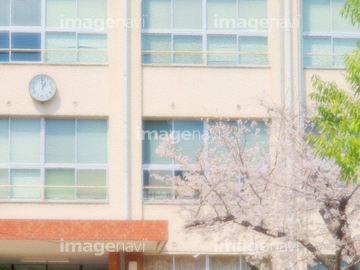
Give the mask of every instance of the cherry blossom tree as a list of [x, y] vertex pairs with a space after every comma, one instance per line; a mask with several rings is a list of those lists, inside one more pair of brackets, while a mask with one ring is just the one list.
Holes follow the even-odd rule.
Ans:
[[[237, 126], [231, 125], [226, 121], [208, 123], [208, 133], [195, 158], [186, 156], [170, 136], [161, 143], [157, 151], [159, 155], [173, 159], [181, 166], [183, 173], [179, 176], [155, 176], [160, 180], [174, 184], [179, 195], [178, 202], [185, 196], [193, 195], [193, 200], [184, 204], [179, 203], [182, 211], [186, 213], [186, 230], [196, 230], [213, 236], [221, 232], [225, 240], [239, 239], [245, 235], [261, 236], [262, 241], [273, 245], [295, 243], [299, 248], [294, 252], [275, 252], [266, 248], [260, 252], [248, 252], [246, 263], [252, 270], [261, 269], [263, 259], [270, 259], [275, 269], [289, 269], [301, 265], [320, 263], [329, 270], [358, 269], [360, 244], [357, 229], [359, 225], [358, 211], [360, 204], [360, 193], [358, 183], [340, 181], [341, 169], [335, 160], [318, 157], [306, 139], [306, 134], [313, 126], [304, 113], [300, 116], [295, 116], [285, 109], [271, 109], [271, 121], [266, 123], [267, 142], [262, 141], [257, 122], [248, 123], [239, 120]], [[342, 266], [342, 261], [346, 261], [347, 266]]]

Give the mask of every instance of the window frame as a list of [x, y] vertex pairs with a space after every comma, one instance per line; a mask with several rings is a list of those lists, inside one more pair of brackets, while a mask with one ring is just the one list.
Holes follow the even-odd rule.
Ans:
[[[248, 66], [253, 67], [269, 67], [269, 29], [252, 31], [246, 30], [208, 30], [207, 13], [208, 15], [207, 9], [208, 5], [207, 0], [202, 0], [202, 29], [178, 29], [174, 28], [174, 0], [171, 0], [171, 29], [145, 29], [142, 27], [141, 32], [142, 38], [146, 35], [155, 35], [170, 36], [171, 40], [170, 45], [172, 50], [167, 52], [157, 51], [144, 51], [142, 47], [142, 57], [147, 54], [171, 54], [171, 62], [167, 64], [145, 63], [142, 59], [142, 66], [195, 66], [218, 67], [224, 66], [229, 67], [244, 67]], [[209, 64], [209, 54], [221, 54], [225, 52], [213, 52], [209, 51], [207, 42], [208, 36], [236, 36], [236, 44], [237, 52], [226, 52], [226, 54], [233, 54], [237, 56], [237, 63], [234, 65], [219, 65]], [[202, 56], [202, 64], [183, 64], [174, 62], [174, 55], [183, 53], [184, 54], [190, 54], [187, 51], [181, 52], [175, 50], [174, 41], [174, 36], [197, 36], [202, 38], [202, 51], [196, 52], [189, 52]], [[239, 52], [239, 37], [262, 37], [267, 39], [267, 52]], [[261, 65], [247, 65], [239, 64], [239, 55], [250, 55], [252, 54], [261, 55], [267, 55], [267, 64]], [[239, 20], [239, 0], [236, 0], [236, 25]], [[269, 2], [266, 0], [267, 20], [269, 17]], [[144, 18], [143, 9], [142, 11], [142, 18]]]
[[[333, 0], [329, 0], [330, 4], [330, 31], [319, 32], [313, 31], [315, 32], [307, 32], [303, 31], [302, 36], [302, 45], [303, 61], [305, 64], [305, 56], [322, 56], [327, 57], [325, 56], [331, 57], [331, 66], [309, 66], [304, 64], [304, 68], [330, 68], [341, 69], [346, 67], [342, 66], [335, 65], [335, 58], [338, 56], [342, 56], [345, 54], [338, 53], [334, 53], [334, 39], [355, 39], [360, 40], [360, 30], [357, 32], [337, 32], [333, 31], [333, 24], [334, 26], [333, 17]], [[330, 43], [331, 53], [304, 53], [304, 38], [330, 38]], [[304, 24], [304, 16], [302, 16], [302, 28]], [[302, 7], [302, 11], [304, 10]]]
[[[146, 200], [145, 197], [145, 190], [158, 189], [170, 190], [171, 198], [168, 199], [173, 200], [177, 199], [176, 196], [176, 186], [173, 185], [169, 186], [145, 186], [145, 176], [144, 178], [145, 171], [171, 171], [171, 176], [174, 177], [176, 172], [180, 171], [185, 171], [183, 170], [182, 170], [182, 166], [180, 164], [176, 164], [174, 160], [172, 158], [171, 160], [171, 164], [150, 164], [152, 163], [147, 164], [142, 162], [142, 201], [145, 202], [152, 202], [152, 200]], [[172, 119], [170, 120], [162, 120], [165, 121], [171, 121], [171, 130], [175, 130], [175, 121], [179, 121], [176, 119]], [[203, 131], [202, 129], [203, 134], [208, 131], [206, 121], [202, 121], [203, 123]], [[158, 200], [154, 199], [153, 201], [158, 203], [164, 201], [162, 200]], [[142, 120], [145, 121], [155, 121], [153, 120]], [[149, 176], [150, 178], [150, 174], [149, 172]], [[188, 120], [183, 120], [186, 121]], [[198, 120], [193, 120], [196, 121]]]
[[[46, 163], [45, 158], [45, 151], [46, 141], [45, 137], [46, 133], [46, 119], [53, 120], [64, 120], [57, 118], [27, 118], [30, 119], [40, 119], [40, 163], [12, 163], [10, 158], [11, 156], [11, 119], [20, 119], [17, 117], [9, 117], [3, 119], [9, 119], [9, 128], [8, 137], [9, 153], [8, 151], [9, 158], [7, 163], [0, 163], [0, 170], [7, 170], [8, 184], [6, 185], [0, 185], [0, 188], [8, 188], [8, 198], [0, 198], [0, 202], [24, 202], [29, 203], [34, 202], [55, 203], [53, 202], [70, 203], [85, 203], [89, 202], [93, 203], [100, 202], [98, 203], [108, 202], [109, 198], [109, 183], [108, 160], [106, 164], [99, 163], [87, 163], [85, 164], [77, 163], [77, 145], [78, 143], [77, 138], [78, 134], [77, 129], [77, 120], [97, 120], [99, 119], [79, 118], [65, 119], [67, 120], [75, 120], [75, 163]], [[40, 186], [27, 186], [30, 188], [35, 188], [40, 189], [41, 195], [40, 199], [28, 198], [11, 198], [11, 192], [12, 188], [16, 188], [27, 187], [20, 185], [11, 185], [11, 170], [40, 170]], [[54, 186], [46, 185], [46, 170], [74, 170], [75, 178], [74, 186]], [[105, 186], [77, 186], [77, 170], [101, 170], [106, 172]], [[46, 199], [46, 188], [73, 188], [75, 192], [74, 199]], [[105, 189], [106, 193], [106, 199], [81, 199], [77, 198], [78, 188], [98, 188]], [[108, 132], [109, 126], [108, 119], [101, 119], [106, 121], [107, 140], [108, 138]], [[107, 155], [109, 148], [107, 142]]]
[[[203, 269], [212, 270], [215, 268], [211, 268], [210, 264], [210, 260], [214, 258], [221, 257], [229, 257], [238, 260], [237, 265], [238, 263], [239, 269], [240, 270], [249, 270], [249, 268], [243, 260], [244, 256], [245, 255], [239, 255], [238, 253], [234, 254], [229, 253], [223, 254], [218, 253], [220, 254], [216, 255], [204, 255], [202, 256], [204, 261], [203, 265]], [[171, 270], [177, 270], [176, 266], [177, 258], [186, 257], [193, 258], [192, 254], [174, 255], [168, 254], [170, 255], [164, 255], [162, 256], [164, 257], [168, 257], [172, 262], [171, 261], [172, 266]], [[160, 258], [162, 257], [161, 255], [143, 255], [145, 256], [149, 258], [153, 257]], [[144, 264], [144, 269], [148, 269], [147, 265]], [[147, 258], [144, 259], [145, 262]], [[156, 269], [151, 269], [154, 270], [158, 270]]]
[[[167, 171], [171, 172], [171, 177], [174, 177], [176, 172], [185, 172], [181, 165], [176, 163], [172, 158], [171, 160], [171, 164], [159, 164], [143, 163], [143, 149], [144, 141], [141, 137], [142, 143], [142, 167], [141, 171], [142, 189], [142, 202], [144, 203], [167, 204], [169, 200], [175, 200], [185, 202], [193, 200], [197, 200], [196, 195], [196, 191], [194, 191], [194, 198], [190, 199], [183, 198], [179, 199], [177, 196], [177, 188], [175, 185], [167, 186], [145, 186], [145, 171], [149, 171], [149, 179], [152, 171]], [[202, 134], [202, 143], [207, 142], [211, 138], [208, 136], [203, 136], [205, 134], [209, 134], [208, 126], [212, 121], [205, 120], [187, 119], [189, 120], [181, 119], [165, 119], [161, 120], [151, 119], [142, 119], [142, 136], [144, 131], [143, 127], [145, 121], [171, 121], [171, 130], [175, 130], [175, 121], [201, 121], [203, 124]], [[153, 198], [149, 199], [145, 199], [145, 190], [152, 190], [160, 189], [169, 190], [171, 195], [169, 198], [161, 199], [157, 199]], [[250, 122], [255, 121], [258, 123], [265, 123], [266, 119], [257, 119], [253, 120], [249, 119], [244, 121]], [[234, 122], [242, 119], [237, 119], [235, 120], [230, 120], [230, 122]], [[241, 182], [244, 180], [240, 177], [237, 181]], [[238, 128], [240, 123], [237, 123]], [[204, 150], [207, 151], [207, 149]]]
[[[105, 26], [103, 29], [95, 28], [88, 28], [72, 27], [46, 27], [46, 14], [47, 0], [41, 0], [41, 26], [11, 26], [12, 18], [12, 0], [9, 0], [10, 2], [9, 26], [0, 26], [0, 33], [7, 33], [9, 36], [9, 49], [0, 48], [0, 52], [9, 52], [9, 61], [0, 61], [0, 65], [12, 63], [17, 64], [24, 64], [35, 63], [33, 64], [60, 65], [107, 65], [109, 61], [103, 63], [91, 62], [82, 62], [78, 61], [79, 53], [84, 52], [99, 52], [108, 53], [108, 30]], [[68, 50], [68, 52], [73, 52], [77, 54], [76, 61], [71, 63], [65, 62], [46, 62], [46, 52], [50, 52], [63, 51], [63, 50], [46, 49], [46, 33], [69, 33], [74, 34], [75, 32], [76, 49], [72, 50]], [[11, 52], [23, 52], [27, 49], [12, 49], [12, 33], [29, 33], [40, 34], [41, 38], [41, 44], [40, 49], [30, 49], [27, 51], [36, 52], [40, 52], [41, 60], [39, 61], [12, 61], [11, 56]], [[102, 34], [107, 36], [107, 50], [78, 50], [78, 34]], [[75, 23], [78, 23], [78, 0], [76, 0], [76, 14]], [[109, 0], [107, 0], [107, 19], [109, 14]]]

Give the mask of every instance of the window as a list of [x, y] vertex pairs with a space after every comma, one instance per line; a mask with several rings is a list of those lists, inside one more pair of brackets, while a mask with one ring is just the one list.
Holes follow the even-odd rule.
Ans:
[[39, 201], [70, 200], [82, 201], [87, 200], [107, 200], [107, 120], [73, 119], [44, 119], [0, 118], [0, 200], [35, 200]]
[[267, 0], [261, 0], [159, 0], [143, 0], [142, 5], [143, 20], [142, 41], [142, 64], [169, 65], [201, 65], [224, 66], [235, 66], [240, 65], [259, 66], [268, 64]]
[[349, 19], [346, 19], [339, 14], [345, 4], [345, 0], [319, 0], [315, 1], [309, 0], [303, 0], [303, 42], [304, 64], [305, 67], [345, 67], [344, 56], [345, 53], [351, 53], [353, 49], [357, 47], [357, 41], [360, 37], [360, 28], [352, 25]]
[[[195, 258], [191, 255], [180, 255], [172, 256], [168, 255], [162, 256], [147, 256], [143, 256], [143, 270], [166, 270], [170, 269], [179, 270], [203, 270], [207, 269], [212, 270], [249, 270], [250, 268], [246, 266], [241, 257], [232, 255], [216, 256], [199, 256]], [[209, 268], [205, 267], [209, 264]]]
[[106, 28], [107, 12], [107, 0], [93, 0], [89, 1], [83, 0], [0, 0], [0, 62], [32, 62], [55, 63], [107, 63], [107, 32]]
[[65, 265], [57, 264], [39, 265], [33, 264], [29, 265], [24, 264], [20, 265], [0, 265], [0, 270], [9, 270], [13, 269], [14, 270], [47, 270], [45, 269], [52, 270], [78, 270], [82, 269], [87, 270], [106, 270], [108, 269], [108, 265], [73, 265], [69, 264]]
[[[171, 159], [162, 157], [156, 154], [156, 150], [164, 138], [169, 135], [172, 130], [176, 147], [181, 148], [184, 154], [189, 156], [193, 160], [202, 148], [202, 144], [207, 138], [207, 126], [214, 124], [210, 122], [191, 120], [187, 121], [183, 120], [170, 120], [166, 121], [143, 121], [143, 133], [142, 133], [143, 147], [143, 201], [157, 201], [173, 199], [181, 199], [185, 200], [192, 199], [196, 199], [198, 194], [196, 190], [192, 190], [186, 191], [177, 189], [176, 187], [156, 179], [154, 175], [167, 176], [182, 176], [184, 173], [180, 165]], [[247, 122], [243, 124], [250, 127], [249, 135], [257, 129], [260, 129], [259, 140], [264, 143], [265, 150], [268, 151], [268, 136], [266, 132], [266, 126], [264, 122], [258, 122], [254, 130], [250, 128], [251, 123]], [[244, 136], [244, 143], [251, 148], [255, 142], [248, 136]], [[237, 126], [239, 125], [236, 121], [231, 121], [226, 124]], [[219, 147], [216, 143], [213, 147]]]

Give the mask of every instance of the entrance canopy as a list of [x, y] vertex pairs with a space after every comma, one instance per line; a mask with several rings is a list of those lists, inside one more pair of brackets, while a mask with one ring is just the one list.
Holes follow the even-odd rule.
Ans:
[[1, 264], [8, 263], [12, 264], [37, 263], [49, 264], [53, 263], [88, 264], [108, 264], [109, 253], [123, 251], [127, 253], [140, 252], [158, 252], [163, 249], [168, 239], [168, 221], [128, 220], [123, 221], [117, 220], [0, 220], [0, 244]]

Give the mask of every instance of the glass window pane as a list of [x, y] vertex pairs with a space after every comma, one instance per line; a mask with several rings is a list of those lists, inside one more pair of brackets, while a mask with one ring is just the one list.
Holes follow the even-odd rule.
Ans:
[[340, 10], [344, 8], [345, 2], [344, 0], [332, 0], [332, 30], [336, 32], [359, 32], [360, 30], [360, 29], [357, 23], [356, 26], [353, 26], [350, 20], [350, 18], [346, 18], [341, 15], [340, 14]]
[[188, 255], [190, 256], [183, 255], [179, 255], [181, 256], [175, 256], [175, 269], [178, 270], [205, 270], [205, 258], [204, 256], [200, 256], [196, 258], [193, 257], [195, 256]]
[[172, 199], [173, 197], [173, 188], [171, 184], [155, 179], [155, 175], [163, 176], [164, 177], [168, 175], [171, 176], [173, 175], [172, 171], [156, 170], [144, 170], [143, 173], [143, 186], [146, 187], [143, 191], [144, 200], [157, 200]]
[[78, 49], [81, 50], [89, 50], [89, 52], [79, 52], [78, 59], [79, 62], [86, 63], [106, 63], [108, 62], [107, 51], [107, 35], [101, 34], [79, 34], [78, 37]]
[[204, 123], [203, 121], [174, 121], [174, 138], [175, 146], [181, 148], [184, 154], [188, 156], [193, 159], [198, 155], [198, 151], [202, 148], [203, 137]]
[[108, 265], [83, 265], [82, 269], [85, 270], [106, 270], [108, 269]]
[[143, 26], [144, 29], [171, 29], [171, 0], [142, 0], [142, 11], [143, 15], [142, 17], [144, 21]]
[[[45, 199], [75, 199], [75, 170], [46, 170], [45, 183], [46, 181]], [[68, 186], [73, 188], [50, 187], [46, 186]]]
[[[239, 37], [239, 52], [242, 53], [267, 53], [268, 51], [267, 37]], [[268, 63], [268, 55], [266, 54], [239, 54], [239, 64], [242, 65], [267, 65]]]
[[[265, 123], [266, 122], [261, 121], [257, 122], [255, 126], [252, 127], [252, 123], [253, 122], [250, 121], [243, 123], [243, 126], [250, 130], [245, 134], [242, 137], [242, 143], [244, 143], [247, 148], [249, 148], [254, 147], [256, 142], [260, 143], [259, 144], [258, 146], [263, 148], [266, 152], [269, 152], [269, 136], [267, 132], [267, 127]], [[257, 130], [259, 130], [258, 134], [258, 138], [254, 138], [255, 133], [256, 135]]]
[[[209, 143], [208, 148], [211, 150], [215, 150], [214, 153], [217, 156], [222, 156], [222, 153], [228, 153], [228, 149], [226, 145], [224, 143], [223, 137], [216, 127], [216, 126], [221, 125], [225, 125], [229, 127], [230, 128], [238, 127], [238, 123], [235, 121], [221, 121], [223, 122], [209, 121], [211, 122], [207, 122], [207, 126], [208, 130], [207, 134], [210, 136], [209, 139]], [[230, 133], [231, 138], [235, 134], [231, 133]]]
[[239, 11], [238, 16], [239, 16], [237, 24], [238, 24], [238, 29], [243, 30], [267, 30], [267, 0], [238, 0], [238, 5]]
[[14, 270], [46, 270], [46, 265], [14, 265]]
[[143, 258], [143, 270], [164, 270], [173, 269], [173, 256], [157, 256], [159, 255], [154, 256], [144, 255]]
[[0, 62], [8, 62], [9, 60], [9, 51], [7, 50], [1, 50], [2, 49], [8, 49], [10, 47], [9, 42], [9, 33], [5, 32], [7, 33], [0, 33], [0, 57]]
[[3, 187], [9, 185], [8, 178], [8, 170], [6, 169], [0, 169], [0, 199], [8, 199], [9, 191], [9, 187]]
[[11, 119], [11, 140], [10, 144], [11, 160], [12, 163], [40, 163], [40, 151], [41, 147], [40, 142], [40, 119]]
[[100, 163], [104, 164], [107, 163], [107, 120], [90, 120], [79, 119], [77, 122], [77, 163]]
[[77, 0], [78, 4], [78, 16], [79, 22], [83, 22], [83, 25], [79, 24], [78, 27], [87, 27], [85, 22], [87, 21], [91, 21], [94, 28], [99, 27], [99, 26], [103, 28], [105, 25], [107, 17], [107, 0]]
[[[182, 53], [174, 53], [174, 63], [181, 64], [203, 64], [202, 43], [202, 37], [200, 36], [175, 36], [173, 37], [174, 47], [174, 51], [176, 52], [178, 51]], [[184, 53], [182, 52], [187, 52], [185, 51], [193, 52], [191, 53]], [[193, 53], [195, 52], [200, 52], [198, 53]]]
[[49, 264], [47, 268], [47, 270], [80, 270], [80, 265], [68, 265], [70, 264], [64, 265], [59, 264], [53, 265]]
[[35, 187], [30, 186], [41, 186], [40, 174], [40, 170], [28, 170], [24, 169], [22, 170], [11, 170], [10, 175], [10, 181], [12, 186], [28, 186], [26, 187], [11, 187], [11, 198], [17, 198], [26, 199], [24, 198], [33, 199], [41, 199], [41, 188]]
[[85, 188], [77, 187], [77, 199], [95, 199], [102, 200], [106, 199], [107, 190], [106, 185], [106, 170], [77, 170], [77, 186], [100, 186], [95, 188]]
[[9, 26], [10, 24], [10, 0], [0, 0], [0, 26]]
[[[351, 54], [354, 49], [357, 48], [357, 39], [338, 39], [334, 38], [333, 41], [333, 50], [334, 54], [344, 54], [346, 53]], [[346, 66], [345, 62], [345, 58], [344, 55], [334, 55], [334, 66], [339, 67], [344, 67]]]
[[173, 0], [173, 12], [174, 28], [179, 29], [202, 29], [202, 0]]
[[11, 20], [12, 22], [12, 26], [41, 26], [41, 0], [12, 0], [12, 4], [11, 8], [12, 12]]
[[237, 28], [236, 5], [236, 0], [207, 0], [207, 25], [208, 29], [213, 30], [233, 30]]
[[61, 51], [58, 52], [54, 51], [46, 51], [46, 62], [51, 63], [72, 63], [76, 62], [77, 54], [74, 50], [76, 50], [76, 33], [46, 33], [46, 49], [55, 50], [73, 50], [73, 52], [69, 52]]
[[[304, 51], [304, 66], [311, 67], [331, 67], [332, 65], [332, 56], [330, 55], [320, 55], [323, 54], [331, 54], [331, 39], [329, 38], [310, 38], [304, 37], [303, 41]], [[312, 54], [320, 54], [318, 55], [311, 55]], [[310, 54], [310, 55], [306, 55], [306, 54]]]
[[[83, 21], [83, 22], [87, 21], [91, 21], [94, 27], [96, 27], [96, 24], [100, 22], [101, 21], [105, 26], [105, 22], [107, 18], [107, 0], [77, 0], [78, 4], [78, 16], [79, 22]], [[86, 27], [84, 23], [84, 25], [78, 25], [78, 27]]]
[[5, 163], [9, 162], [9, 119], [7, 118], [0, 119], [0, 163]]
[[142, 63], [147, 64], [171, 64], [171, 53], [158, 53], [155, 51], [161, 51], [170, 52], [171, 50], [171, 36], [169, 35], [143, 35], [142, 38], [142, 50], [145, 51], [152, 51], [150, 52], [143, 52], [142, 55]]
[[210, 270], [236, 270], [240, 269], [240, 261], [238, 256], [210, 256]]
[[46, 26], [49, 27], [76, 27], [76, 0], [46, 0]]
[[156, 150], [163, 139], [164, 139], [169, 135], [172, 128], [172, 121], [143, 121], [143, 132], [142, 136], [143, 146], [143, 164], [171, 164], [172, 160], [168, 158], [160, 157], [157, 153], [156, 155]]
[[[213, 52], [208, 54], [208, 65], [237, 65], [237, 60], [238, 56], [237, 51], [237, 45], [236, 36], [208, 36], [208, 52]], [[218, 51], [219, 53], [213, 53]], [[225, 51], [226, 53], [220, 53]], [[229, 52], [235, 52], [233, 53], [228, 53]]]
[[46, 132], [45, 139], [46, 143], [45, 150], [45, 163], [75, 163], [75, 120], [56, 120], [46, 119]]
[[73, 265], [69, 264], [49, 264], [47, 268], [47, 270], [80, 270], [80, 265], [74, 264]]
[[330, 0], [303, 0], [303, 32], [331, 32], [331, 19]]
[[[12, 49], [41, 49], [41, 34], [39, 33], [13, 33], [11, 34], [12, 44]], [[16, 52], [12, 52], [11, 56], [11, 60], [14, 61], [41, 61], [41, 52], [39, 51], [20, 51]]]

